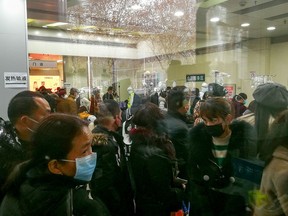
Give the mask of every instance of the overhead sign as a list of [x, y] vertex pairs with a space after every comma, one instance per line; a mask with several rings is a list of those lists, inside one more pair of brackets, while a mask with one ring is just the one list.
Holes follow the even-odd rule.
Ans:
[[28, 77], [26, 72], [4, 72], [4, 76], [5, 88], [27, 88], [28, 84]]
[[32, 68], [57, 68], [57, 61], [51, 61], [35, 60], [30, 60], [29, 63], [29, 67]]
[[186, 75], [186, 82], [204, 82], [205, 80], [205, 74], [193, 74], [189, 75]]

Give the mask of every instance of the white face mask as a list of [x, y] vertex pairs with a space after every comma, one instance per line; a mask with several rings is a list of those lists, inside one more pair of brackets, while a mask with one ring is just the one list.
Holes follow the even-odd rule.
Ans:
[[[31, 121], [38, 125], [39, 125], [39, 122], [36, 120], [32, 118], [27, 116]], [[28, 127], [27, 128], [30, 132], [35, 133], [35, 130]]]

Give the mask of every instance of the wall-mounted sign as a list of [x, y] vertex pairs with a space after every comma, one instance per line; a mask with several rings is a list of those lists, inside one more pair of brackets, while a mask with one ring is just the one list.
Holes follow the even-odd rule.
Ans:
[[5, 88], [27, 88], [28, 84], [28, 77], [26, 72], [4, 72], [4, 78]]
[[189, 75], [186, 75], [186, 82], [204, 82], [205, 80], [205, 74], [193, 74]]
[[29, 63], [29, 67], [32, 68], [57, 68], [57, 61], [51, 61], [35, 60], [30, 60]]

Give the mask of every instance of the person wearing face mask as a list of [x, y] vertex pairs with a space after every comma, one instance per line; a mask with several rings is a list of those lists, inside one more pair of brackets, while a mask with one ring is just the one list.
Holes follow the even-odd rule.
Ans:
[[234, 215], [245, 216], [245, 194], [248, 194], [248, 191], [242, 191], [237, 195], [233, 194], [237, 187], [238, 179], [234, 176], [233, 163], [233, 158], [252, 159], [256, 158], [256, 142], [253, 128], [250, 124], [243, 121], [232, 121], [233, 116], [231, 103], [224, 98], [216, 97], [205, 100], [201, 105], [200, 110], [200, 115], [203, 121], [189, 131], [189, 143], [190, 145], [188, 166], [189, 180], [188, 188], [191, 205], [191, 210], [190, 215], [194, 216], [209, 215]]
[[76, 215], [109, 215], [109, 214], [103, 203], [89, 199], [87, 192], [80, 187], [88, 183], [91, 179], [96, 163], [97, 154], [92, 152], [91, 145], [92, 139], [92, 135], [86, 123], [77, 117], [63, 114], [52, 114], [43, 120], [34, 134], [33, 143], [32, 155], [30, 159], [22, 163], [14, 170], [9, 179], [4, 186], [4, 190], [6, 193], [0, 208], [0, 215], [12, 215], [16, 216], [21, 215], [65, 215], [69, 216]]
[[[32, 144], [32, 137], [36, 129], [43, 118], [50, 114], [51, 108], [48, 103], [45, 99], [43, 95], [37, 92], [25, 90], [15, 95], [10, 101], [8, 108], [8, 115], [9, 121], [5, 121], [4, 119], [0, 118], [0, 187], [2, 187], [8, 176], [16, 165], [30, 158], [31, 154]], [[0, 203], [4, 195], [3, 192], [0, 191]]]
[[234, 118], [236, 118], [242, 116], [243, 114], [247, 109], [247, 107], [245, 106], [247, 98], [247, 95], [244, 93], [239, 93], [239, 94], [234, 96], [232, 100], [232, 101], [234, 108], [235, 112], [234, 114]]
[[107, 207], [112, 216], [122, 216], [132, 215], [133, 208], [132, 197], [132, 192], [130, 188], [129, 178], [127, 164], [126, 162], [123, 138], [118, 131], [122, 124], [121, 111], [119, 105], [115, 100], [108, 99], [98, 105], [99, 110], [96, 115], [98, 124], [96, 126], [92, 131], [94, 137], [92, 147], [93, 152], [97, 152], [97, 165], [90, 184], [91, 193], [92, 199], [99, 197]]

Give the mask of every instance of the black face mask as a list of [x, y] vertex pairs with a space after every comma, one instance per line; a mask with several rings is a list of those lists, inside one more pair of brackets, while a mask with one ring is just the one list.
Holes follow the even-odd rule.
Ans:
[[222, 123], [214, 125], [210, 126], [206, 126], [208, 125], [204, 126], [206, 127], [206, 132], [210, 135], [214, 137], [218, 137], [222, 135], [224, 132], [224, 130], [222, 126]]

